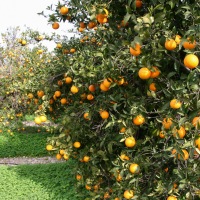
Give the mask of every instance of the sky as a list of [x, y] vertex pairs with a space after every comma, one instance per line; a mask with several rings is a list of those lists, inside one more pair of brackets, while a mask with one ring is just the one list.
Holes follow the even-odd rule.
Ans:
[[[60, 24], [60, 28], [57, 30], [52, 29], [51, 25], [49, 24], [48, 23], [47, 18], [37, 14], [43, 11], [47, 14], [46, 8], [52, 4], [57, 4], [58, 0], [2, 0], [0, 8], [0, 34], [4, 32], [10, 27], [14, 27], [19, 26], [22, 30], [26, 28], [24, 27], [28, 27], [34, 30], [38, 31], [42, 33], [44, 32], [48, 34], [54, 33], [54, 32], [61, 35], [67, 34], [68, 38], [69, 37], [73, 36], [73, 34], [69, 34], [68, 35], [67, 30], [71, 29], [73, 27], [70, 23], [66, 22]], [[52, 45], [53, 44], [48, 44], [44, 41], [44, 45], [51, 49]]]

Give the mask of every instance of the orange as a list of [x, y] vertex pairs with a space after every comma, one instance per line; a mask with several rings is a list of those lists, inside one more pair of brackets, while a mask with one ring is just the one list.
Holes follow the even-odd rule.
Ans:
[[66, 84], [71, 84], [72, 82], [72, 78], [70, 77], [66, 77], [65, 80]]
[[64, 6], [60, 8], [60, 14], [62, 15], [66, 15], [67, 14], [69, 9], [65, 6]]
[[165, 129], [170, 129], [171, 125], [172, 127], [173, 121], [172, 123], [172, 118], [164, 118], [162, 122], [163, 125]]
[[88, 88], [90, 92], [95, 92], [96, 88], [95, 85], [90, 85]]
[[49, 144], [49, 145], [46, 146], [46, 150], [49, 151], [51, 151], [53, 148], [53, 146]]
[[153, 70], [151, 70], [151, 74], [150, 78], [156, 78], [160, 75], [160, 71], [157, 67], [153, 66], [153, 68], [152, 66]]
[[39, 125], [39, 124], [43, 123], [42, 122], [39, 116], [35, 118], [34, 121], [35, 123]]
[[68, 54], [69, 52], [69, 50], [65, 49], [63, 49], [63, 54]]
[[92, 94], [88, 94], [87, 97], [88, 100], [90, 101], [94, 99], [94, 96]]
[[149, 90], [154, 91], [158, 90], [157, 89], [155, 83], [151, 83], [149, 86]]
[[65, 154], [65, 150], [62, 149], [59, 151], [60, 155], [64, 155]]
[[60, 101], [62, 105], [68, 104], [67, 103], [67, 99], [66, 98], [62, 98]]
[[174, 196], [169, 196], [168, 195], [167, 200], [176, 200], [178, 199]]
[[62, 44], [61, 43], [57, 43], [56, 47], [58, 48], [62, 48]]
[[107, 15], [105, 14], [98, 14], [96, 17], [97, 21], [101, 24], [107, 23], [108, 19], [107, 20]]
[[83, 119], [89, 120], [90, 118], [89, 117], [89, 113], [87, 111], [86, 113], [84, 113], [83, 117], [85, 118]]
[[175, 38], [175, 42], [178, 44], [180, 44], [181, 40], [181, 36], [180, 35], [176, 35]]
[[189, 40], [183, 43], [183, 47], [186, 49], [194, 49], [196, 46], [196, 42], [194, 39], [193, 43], [191, 42], [189, 38], [186, 39]]
[[109, 118], [109, 112], [108, 112], [104, 110], [105, 111], [101, 111], [100, 114], [100, 115], [102, 119], [106, 119]]
[[165, 48], [168, 50], [174, 50], [177, 46], [177, 42], [176, 44], [175, 40], [171, 39], [169, 39], [165, 41]]
[[109, 88], [112, 82], [112, 79], [110, 78], [106, 78], [105, 80], [104, 78], [103, 85], [108, 88]]
[[73, 85], [70, 90], [73, 94], [79, 93], [77, 92], [79, 91], [78, 87], [77, 87]]
[[43, 115], [41, 116], [40, 117], [41, 122], [46, 122], [47, 121], [47, 117]]
[[57, 155], [56, 153], [56, 159], [59, 160], [62, 158], [62, 155], [58, 153]]
[[[178, 159], [181, 159], [188, 160], [189, 156], [189, 152], [188, 154], [187, 150], [183, 149], [182, 151], [184, 155], [182, 155], [178, 154]], [[172, 152], [172, 154], [176, 155], [175, 154], [177, 153], [176, 149], [173, 149]]]
[[79, 24], [80, 28], [86, 28], [86, 26], [84, 22], [80, 22]]
[[57, 84], [59, 85], [57, 86], [62, 86], [63, 84], [61, 80], [58, 80]]
[[67, 160], [69, 159], [69, 155], [68, 154], [64, 154], [63, 157], [66, 161]]
[[59, 91], [57, 91], [54, 93], [55, 97], [60, 97], [61, 96], [61, 92]]
[[162, 130], [161, 132], [160, 130], [159, 137], [163, 139], [164, 137], [165, 139], [165, 135]]
[[79, 174], [76, 175], [76, 180], [81, 180], [82, 178], [83, 177]]
[[70, 48], [70, 53], [75, 53], [76, 51], [76, 49], [72, 48], [71, 50]]
[[195, 126], [196, 128], [197, 125], [200, 126], [200, 117], [194, 117], [192, 121], [193, 126]]
[[136, 143], [135, 138], [131, 136], [131, 137], [126, 138], [125, 141], [125, 146], [130, 148], [134, 147]]
[[129, 166], [129, 170], [132, 174], [139, 173], [140, 169], [139, 165], [135, 163], [133, 163]]
[[134, 194], [133, 190], [125, 190], [123, 195], [125, 199], [131, 199], [134, 195]]
[[96, 23], [92, 21], [91, 20], [88, 24], [88, 28], [91, 29], [95, 27], [96, 25]]
[[118, 176], [117, 175], [116, 179], [119, 183], [122, 179], [122, 177], [119, 173]]
[[106, 91], [110, 90], [109, 89], [109, 87], [106, 87], [102, 82], [100, 85], [100, 89], [105, 92]]
[[142, 6], [142, 1], [140, 0], [136, 0], [136, 8], [141, 8]]
[[81, 143], [77, 141], [75, 142], [74, 142], [73, 146], [76, 148], [80, 148], [81, 147]]
[[44, 92], [41, 90], [39, 91], [37, 91], [38, 98], [39, 96], [40, 98], [44, 96]]
[[[180, 139], [183, 139], [186, 133], [186, 131], [184, 127], [182, 126], [181, 125], [180, 129], [177, 130], [178, 135]], [[176, 134], [175, 133], [175, 135], [176, 135]]]
[[31, 93], [30, 93], [27, 95], [29, 99], [31, 99], [35, 96]]
[[93, 188], [89, 185], [85, 185], [85, 187], [87, 190], [91, 190]]
[[135, 47], [134, 48], [130, 47], [130, 51], [131, 55], [136, 56], [140, 55], [141, 53], [141, 49], [140, 51], [141, 47], [140, 44], [136, 43]]
[[141, 125], [145, 122], [145, 118], [141, 115], [139, 115], [134, 118], [133, 119], [133, 123], [138, 126]]
[[79, 27], [78, 30], [80, 32], [82, 32], [86, 29], [84, 28], [83, 28]]
[[120, 133], [124, 133], [126, 130], [125, 126], [124, 128], [123, 126], [120, 130]]
[[54, 29], [58, 29], [60, 25], [59, 24], [58, 22], [54, 22], [52, 25], [53, 30]]
[[200, 137], [196, 139], [195, 142], [195, 146], [200, 150]]
[[199, 62], [199, 60], [197, 56], [193, 54], [189, 54], [185, 56], [184, 60], [184, 64], [187, 68], [192, 69], [196, 68], [198, 66]]
[[170, 107], [173, 109], [179, 109], [181, 107], [182, 103], [178, 100], [176, 99], [174, 99], [170, 101]]
[[139, 70], [138, 74], [140, 78], [144, 80], [149, 79], [151, 75], [151, 72], [148, 68], [144, 67], [143, 67]]
[[90, 157], [88, 156], [84, 156], [83, 159], [84, 162], [89, 162], [90, 161]]

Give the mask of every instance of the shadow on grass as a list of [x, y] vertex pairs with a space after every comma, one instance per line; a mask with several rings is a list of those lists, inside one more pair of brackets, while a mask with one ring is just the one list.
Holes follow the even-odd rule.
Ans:
[[47, 140], [47, 139], [50, 135], [49, 133], [41, 132], [40, 133], [36, 132], [33, 128], [31, 130], [30, 128], [24, 132], [18, 132], [14, 131], [13, 135], [11, 135], [7, 132], [4, 132], [0, 134], [0, 158], [7, 157], [15, 157], [26, 156], [31, 157], [45, 156], [49, 155], [45, 148]]
[[[0, 187], [0, 193], [4, 200], [8, 199], [19, 200], [17, 199], [23, 200], [27, 199], [40, 200], [85, 200], [87, 195], [85, 189], [80, 193], [76, 191], [76, 180], [73, 174], [74, 165], [75, 165], [74, 161], [68, 161], [65, 163], [59, 163], [39, 165], [22, 165], [14, 167], [0, 167], [1, 176], [0, 179], [1, 184]], [[82, 192], [85, 192], [85, 197], [81, 196]], [[12, 190], [8, 190], [8, 188], [12, 188]]]

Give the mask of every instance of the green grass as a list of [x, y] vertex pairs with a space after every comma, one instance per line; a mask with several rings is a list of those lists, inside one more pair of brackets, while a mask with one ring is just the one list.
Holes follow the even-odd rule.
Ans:
[[1, 158], [6, 157], [18, 157], [22, 156], [35, 157], [39, 157], [48, 155], [48, 153], [45, 148], [47, 140], [47, 138], [51, 135], [40, 128], [42, 131], [38, 133], [38, 131], [37, 133], [38, 128], [30, 127], [25, 130], [26, 131], [20, 132], [14, 131], [12, 137], [7, 131], [3, 131], [0, 135], [0, 156]]
[[[80, 198], [76, 189], [76, 180], [73, 174], [73, 170], [74, 162], [69, 160], [68, 162], [64, 163], [60, 163], [37, 165], [31, 165], [9, 166], [11, 167], [5, 166], [0, 166], [0, 189], [1, 199], [6, 200], [25, 200], [29, 199], [34, 200], [83, 200], [86, 198], [82, 196]], [[81, 194], [86, 193], [85, 189], [83, 188]]]

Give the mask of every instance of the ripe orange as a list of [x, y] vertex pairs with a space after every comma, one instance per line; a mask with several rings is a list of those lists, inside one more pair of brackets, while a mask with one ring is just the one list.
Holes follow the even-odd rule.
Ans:
[[56, 159], [59, 160], [62, 158], [62, 155], [58, 153], [57, 155], [56, 153]]
[[134, 137], [131, 136], [125, 139], [125, 146], [131, 148], [135, 146], [136, 142]]
[[60, 14], [62, 15], [66, 15], [68, 13], [69, 9], [65, 6], [64, 6], [60, 8]]
[[39, 124], [43, 123], [42, 122], [39, 116], [35, 118], [34, 121], [35, 123], [39, 125]]
[[175, 38], [175, 42], [178, 44], [180, 44], [181, 40], [181, 36], [180, 35], [176, 35]]
[[27, 95], [29, 99], [31, 99], [35, 96], [31, 93], [30, 93]]
[[109, 118], [109, 111], [108, 113], [105, 109], [104, 111], [100, 111], [100, 115], [102, 119], [106, 119]]
[[63, 149], [62, 148], [59, 152], [60, 155], [64, 155], [65, 154], [65, 150]]
[[136, 44], [134, 48], [130, 47], [130, 51], [131, 55], [136, 56], [140, 55], [141, 53], [141, 45], [137, 43]]
[[154, 69], [152, 71], [151, 69], [151, 74], [150, 78], [157, 78], [160, 74], [160, 70], [155, 66], [151, 67]]
[[154, 91], [158, 90], [157, 89], [155, 83], [151, 83], [149, 86], [149, 90]]
[[142, 6], [142, 0], [136, 0], [136, 8], [141, 8]]
[[57, 91], [54, 93], [55, 97], [60, 97], [61, 96], [61, 92], [59, 91]]
[[91, 29], [95, 27], [96, 25], [96, 23], [92, 21], [91, 20], [88, 24], [88, 28]]
[[[186, 151], [188, 150], [182, 149], [182, 151], [184, 155], [178, 154], [178, 159], [181, 159], [188, 160], [189, 156], [189, 153]], [[177, 152], [176, 149], [173, 149], [172, 152], [172, 154], [176, 155]]]
[[44, 92], [41, 90], [36, 92], [38, 93], [37, 94], [39, 98], [43, 97], [44, 96]]
[[51, 151], [53, 148], [53, 146], [49, 144], [49, 145], [46, 146], [46, 150], [49, 151]]
[[165, 139], [165, 135], [162, 130], [161, 132], [160, 130], [159, 137], [163, 139], [164, 137]]
[[183, 139], [186, 134], [186, 131], [184, 127], [182, 126], [181, 125], [180, 129], [177, 130], [178, 135], [180, 139]]
[[84, 113], [83, 117], [85, 118], [83, 119], [89, 120], [89, 113], [87, 112], [85, 113]]
[[89, 162], [90, 161], [90, 157], [88, 156], [84, 156], [83, 159], [84, 162]]
[[72, 78], [70, 77], [66, 77], [65, 80], [66, 84], [71, 84], [72, 82]]
[[74, 142], [73, 146], [76, 148], [80, 148], [81, 147], [81, 143], [77, 141], [75, 142]]
[[45, 115], [41, 115], [40, 118], [41, 122], [46, 122], [47, 121], [47, 117]]
[[79, 27], [78, 30], [80, 32], [82, 32], [86, 29], [84, 28], [83, 28]]
[[95, 85], [90, 85], [88, 88], [90, 92], [95, 92], [96, 88]]
[[163, 125], [165, 129], [170, 129], [171, 125], [172, 127], [173, 121], [172, 123], [172, 118], [164, 118], [162, 122]]
[[196, 139], [195, 142], [195, 146], [200, 150], [200, 137]]
[[151, 75], [151, 72], [148, 68], [144, 67], [143, 67], [139, 70], [138, 74], [140, 78], [144, 80], [149, 79]]
[[68, 154], [64, 154], [63, 157], [66, 161], [67, 160], [69, 159], [69, 155]]
[[173, 109], [179, 109], [181, 107], [182, 103], [178, 100], [176, 99], [174, 99], [170, 101], [170, 107]]
[[109, 87], [106, 87], [102, 82], [100, 85], [100, 89], [105, 92], [106, 91], [110, 90], [109, 89]]
[[194, 49], [196, 47], [196, 43], [195, 39], [192, 43], [190, 40], [190, 38], [187, 38], [188, 41], [187, 41], [183, 43], [183, 47], [186, 49]]
[[62, 105], [68, 104], [67, 103], [67, 99], [66, 98], [62, 98], [60, 101]]
[[78, 87], [77, 87], [73, 85], [70, 90], [73, 94], [79, 93], [77, 92], [79, 91]]
[[112, 82], [112, 79], [110, 78], [106, 78], [105, 80], [104, 78], [103, 85], [108, 88], [109, 88]]
[[58, 29], [60, 26], [58, 22], [54, 22], [52, 25], [53, 30], [54, 29]]
[[90, 101], [94, 99], [94, 96], [92, 94], [88, 94], [87, 97], [88, 100]]
[[93, 188], [89, 185], [85, 185], [86, 190], [91, 190]]
[[184, 60], [184, 64], [187, 68], [192, 69], [196, 68], [198, 66], [199, 62], [199, 60], [197, 56], [193, 54], [189, 54], [185, 56]]
[[98, 14], [96, 17], [97, 21], [101, 24], [107, 23], [108, 19], [107, 20], [107, 15], [105, 14]]
[[70, 48], [70, 53], [75, 53], [76, 51], [76, 49], [72, 48], [71, 50]]
[[193, 126], [197, 127], [197, 125], [200, 126], [200, 117], [194, 117], [192, 121]]
[[80, 28], [86, 28], [86, 26], [84, 22], [80, 22], [79, 24]]
[[124, 133], [126, 130], [125, 126], [124, 128], [123, 126], [120, 130], [120, 133]]
[[82, 179], [82, 176], [79, 174], [76, 175], [76, 180], [78, 180], [78, 181]]
[[174, 196], [169, 196], [168, 195], [167, 200], [176, 200], [178, 199]]
[[132, 174], [139, 173], [140, 169], [139, 165], [135, 163], [133, 163], [129, 166], [129, 170]]
[[165, 48], [168, 50], [174, 50], [177, 46], [177, 42], [176, 44], [175, 40], [171, 39], [169, 39], [165, 41]]
[[123, 195], [125, 199], [131, 199], [134, 195], [134, 194], [133, 190], [125, 190]]
[[145, 122], [145, 118], [141, 115], [139, 115], [134, 118], [133, 119], [133, 123], [138, 126], [141, 125]]
[[57, 84], [59, 85], [57, 86], [62, 86], [63, 84], [64, 83], [60, 80], [58, 80]]

